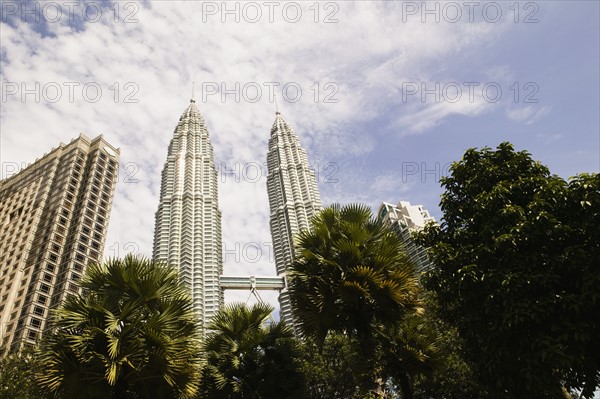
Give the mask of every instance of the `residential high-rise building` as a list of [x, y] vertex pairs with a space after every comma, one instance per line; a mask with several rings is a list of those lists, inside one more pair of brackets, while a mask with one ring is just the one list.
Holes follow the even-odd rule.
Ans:
[[206, 327], [212, 316], [222, 306], [223, 296], [219, 283], [219, 278], [222, 273], [221, 214], [218, 204], [217, 170], [214, 163], [212, 146], [204, 119], [195, 105], [195, 101], [191, 100], [190, 104], [180, 117], [169, 146], [167, 158], [162, 173], [159, 205], [156, 213], [153, 252], [154, 259], [165, 262], [177, 268], [182, 282], [191, 290], [194, 309]]
[[[300, 230], [310, 228], [309, 222], [312, 216], [321, 209], [321, 201], [314, 171], [309, 166], [306, 152], [301, 146], [297, 136], [278, 111], [271, 132], [267, 162], [268, 171], [267, 186], [270, 208], [270, 227], [273, 244], [277, 275], [284, 276], [295, 256], [294, 237]], [[279, 298], [281, 313], [281, 319], [293, 326], [293, 321], [291, 305], [287, 290], [283, 289]]]
[[62, 144], [15, 175], [0, 181], [0, 346], [4, 351], [20, 349], [24, 345], [33, 344], [47, 327], [50, 310], [57, 308], [71, 294], [79, 293], [79, 281], [89, 263], [101, 262], [113, 196], [118, 174], [118, 165], [120, 150], [113, 147], [101, 136], [91, 139], [82, 134], [68, 144]]
[[410, 258], [413, 262], [416, 268], [417, 272], [421, 273], [428, 270], [431, 266], [427, 253], [425, 248], [415, 243], [411, 236], [413, 232], [421, 230], [429, 221], [435, 222], [435, 220], [422, 205], [412, 205], [407, 201], [401, 201], [396, 205], [384, 202], [380, 207], [378, 213], [378, 218], [393, 229], [397, 233], [404, 243]]

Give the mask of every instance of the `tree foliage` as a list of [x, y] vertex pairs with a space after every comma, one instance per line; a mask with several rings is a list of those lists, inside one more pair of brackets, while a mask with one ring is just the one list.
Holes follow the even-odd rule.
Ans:
[[436, 268], [426, 277], [426, 286], [435, 293], [446, 321], [457, 328], [459, 334], [464, 340], [469, 357], [489, 391], [499, 398], [552, 398], [565, 396], [563, 387], [583, 389], [585, 397], [591, 397], [600, 380], [600, 333], [598, 324], [600, 308], [600, 177], [596, 174], [581, 174], [568, 182], [555, 175], [524, 151], [515, 152], [511, 144], [502, 142], [495, 151], [489, 148], [467, 150], [462, 160], [451, 165], [451, 176], [441, 179], [445, 191], [440, 202], [444, 220], [440, 226], [430, 225], [421, 236], [422, 243], [429, 248]]
[[328, 332], [336, 332], [358, 337], [364, 343], [374, 335], [374, 326], [393, 324], [418, 308], [418, 288], [413, 265], [409, 261], [401, 241], [393, 232], [372, 216], [370, 207], [352, 204], [343, 207], [333, 205], [316, 215], [312, 221], [312, 230], [303, 230], [299, 235], [297, 257], [292, 266], [289, 276], [290, 296], [299, 327], [303, 335], [315, 338], [319, 342], [323, 342]]
[[41, 399], [45, 397], [42, 392], [41, 388], [36, 382], [36, 377], [40, 371], [40, 364], [35, 349], [31, 347], [25, 347], [21, 352], [8, 354], [4, 357], [0, 359], [0, 399]]
[[204, 346], [206, 361], [202, 371], [200, 392], [199, 397], [203, 399], [286, 399], [303, 398], [303, 378], [298, 366], [299, 348], [291, 329], [282, 322], [265, 323], [273, 310], [272, 306], [262, 303], [258, 303], [249, 308], [242, 304], [227, 305], [214, 316], [209, 327], [210, 332], [207, 337]]
[[62, 398], [192, 398], [197, 389], [199, 356], [198, 351], [198, 336], [199, 326], [193, 314], [192, 303], [187, 289], [178, 283], [177, 273], [170, 267], [143, 259], [129, 256], [122, 260], [116, 259], [108, 261], [105, 265], [91, 265], [82, 281], [83, 295], [69, 297], [56, 314], [53, 326], [53, 332], [44, 339], [41, 349], [43, 369], [40, 379], [42, 384]]
[[311, 339], [302, 340], [301, 370], [305, 377], [308, 397], [312, 399], [364, 399], [370, 391], [376, 388], [374, 382], [377, 377], [374, 370], [365, 368], [360, 353], [357, 342], [342, 334], [330, 333], [320, 347]]
[[422, 319], [425, 329], [431, 332], [436, 338], [437, 357], [435, 369], [427, 375], [420, 375], [415, 377], [414, 386], [414, 399], [486, 399], [491, 398], [484, 387], [479, 384], [477, 376], [470, 364], [464, 358], [464, 343], [458, 334], [457, 329], [444, 321], [439, 312], [439, 308], [431, 294], [424, 292], [425, 312]]
[[357, 383], [364, 381], [364, 375], [376, 376], [374, 382], [379, 381], [379, 393], [383, 394], [383, 385], [388, 378], [397, 379], [406, 397], [411, 397], [410, 376], [428, 371], [433, 346], [429, 346], [415, 321], [421, 308], [419, 298], [418, 283], [414, 268], [407, 255], [400, 239], [395, 233], [372, 215], [369, 206], [350, 204], [342, 207], [335, 205], [325, 209], [312, 219], [312, 229], [302, 231], [298, 238], [297, 256], [291, 268], [288, 284], [292, 306], [300, 330], [304, 337], [314, 340], [320, 349], [329, 333], [342, 334], [355, 341], [362, 365], [362, 370], [354, 370], [353, 377]]

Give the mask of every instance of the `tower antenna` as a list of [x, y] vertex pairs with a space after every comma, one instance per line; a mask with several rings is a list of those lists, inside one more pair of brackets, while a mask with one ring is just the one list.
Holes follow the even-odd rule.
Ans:
[[192, 89], [191, 102], [195, 102], [194, 96], [195, 88], [195, 82], [192, 82]]
[[279, 115], [280, 113], [278, 107], [277, 97], [275, 93], [274, 95], [274, 99], [276, 108], [276, 115]]

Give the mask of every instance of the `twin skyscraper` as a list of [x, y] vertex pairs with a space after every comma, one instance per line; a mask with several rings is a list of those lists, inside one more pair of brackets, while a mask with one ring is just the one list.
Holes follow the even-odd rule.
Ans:
[[[9, 350], [17, 350], [24, 345], [33, 345], [48, 328], [50, 314], [61, 305], [67, 296], [81, 293], [79, 283], [88, 264], [102, 262], [110, 212], [118, 176], [120, 149], [113, 147], [101, 136], [91, 139], [83, 134], [67, 144], [63, 143], [23, 170], [0, 181], [0, 358]], [[292, 310], [286, 287], [286, 275], [294, 256], [294, 237], [300, 230], [308, 228], [310, 219], [322, 207], [314, 171], [310, 169], [306, 153], [289, 124], [277, 112], [268, 143], [267, 164], [268, 174], [266, 183], [270, 208], [270, 224], [277, 276], [223, 276], [221, 213], [218, 206], [218, 177], [207, 125], [192, 99], [175, 128], [162, 174], [159, 204], [155, 220], [153, 258], [177, 267], [181, 280], [190, 290], [196, 312], [205, 328], [224, 302], [223, 289], [280, 290], [281, 319], [293, 326]], [[411, 242], [411, 232], [433, 219], [422, 206], [402, 201], [396, 205], [383, 203], [377, 216], [398, 233], [406, 244], [410, 257], [422, 272], [430, 267], [425, 251]]]
[[[166, 262], [178, 268], [182, 282], [190, 289], [195, 310], [206, 328], [211, 318], [223, 304], [223, 290], [221, 284], [223, 269], [221, 234], [221, 213], [218, 207], [218, 173], [214, 162], [213, 149], [205, 122], [192, 99], [175, 128], [162, 174], [159, 207], [156, 213], [153, 252], [153, 259]], [[267, 157], [267, 186], [270, 209], [270, 227], [273, 244], [277, 274], [284, 278], [280, 295], [281, 319], [293, 326], [291, 306], [285, 285], [286, 272], [294, 257], [294, 236], [302, 229], [309, 228], [309, 219], [322, 208], [314, 171], [309, 166], [306, 153], [289, 124], [277, 113], [271, 132]]]

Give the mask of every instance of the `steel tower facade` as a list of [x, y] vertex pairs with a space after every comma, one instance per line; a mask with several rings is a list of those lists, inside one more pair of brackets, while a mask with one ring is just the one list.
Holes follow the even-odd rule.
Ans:
[[202, 321], [205, 328], [214, 314], [219, 310], [223, 303], [223, 294], [220, 288], [219, 278], [222, 273], [221, 213], [218, 207], [218, 185], [217, 170], [214, 163], [213, 149], [204, 119], [195, 105], [195, 101], [191, 100], [189, 105], [180, 118], [169, 146], [167, 158], [162, 173], [159, 206], [156, 213], [153, 252], [153, 259], [167, 263], [177, 268], [182, 282], [190, 289], [195, 311]]
[[[270, 208], [270, 227], [273, 244], [277, 274], [284, 277], [295, 255], [294, 239], [296, 234], [302, 230], [310, 227], [309, 222], [312, 216], [321, 209], [321, 201], [314, 171], [310, 168], [305, 150], [301, 147], [298, 137], [278, 111], [271, 132], [267, 162], [268, 171], [267, 186]], [[292, 310], [288, 292], [285, 288], [281, 293], [279, 299], [281, 310], [281, 319], [293, 326]]]

